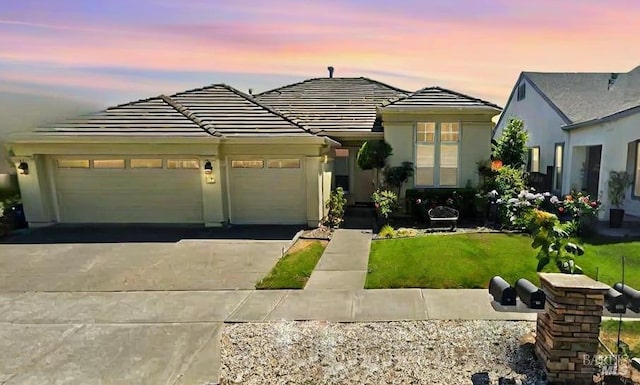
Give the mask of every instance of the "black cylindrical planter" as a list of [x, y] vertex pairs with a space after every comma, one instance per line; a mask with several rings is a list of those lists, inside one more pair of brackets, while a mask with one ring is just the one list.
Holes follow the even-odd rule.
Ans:
[[622, 225], [624, 217], [625, 211], [622, 209], [616, 209], [612, 208], [610, 209], [610, 213], [609, 226], [612, 228], [620, 228]]

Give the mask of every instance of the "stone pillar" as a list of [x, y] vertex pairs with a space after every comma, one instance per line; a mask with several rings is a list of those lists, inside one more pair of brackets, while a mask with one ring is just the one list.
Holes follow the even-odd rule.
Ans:
[[550, 273], [539, 273], [542, 287], [546, 295], [545, 311], [538, 314], [535, 350], [538, 359], [542, 362], [549, 383], [560, 384], [592, 384], [595, 368], [593, 364], [599, 345], [598, 339], [600, 330], [600, 325], [604, 302], [604, 294], [610, 287], [583, 275], [577, 275]]

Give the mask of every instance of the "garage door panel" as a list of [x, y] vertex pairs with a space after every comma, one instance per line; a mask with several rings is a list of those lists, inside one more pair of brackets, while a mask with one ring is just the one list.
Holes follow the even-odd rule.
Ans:
[[231, 198], [231, 219], [233, 223], [242, 224], [297, 224], [306, 223], [306, 193], [304, 173], [302, 167], [289, 169], [269, 168], [231, 168], [230, 188]]
[[69, 223], [202, 223], [202, 192], [199, 170], [133, 169], [107, 170], [93, 169], [58, 169], [56, 183], [61, 221]]

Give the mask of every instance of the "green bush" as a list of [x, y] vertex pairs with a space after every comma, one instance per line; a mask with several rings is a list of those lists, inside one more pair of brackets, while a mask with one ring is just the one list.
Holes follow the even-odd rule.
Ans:
[[347, 201], [344, 196], [344, 192], [341, 186], [335, 189], [337, 190], [332, 191], [330, 195], [330, 199], [325, 203], [327, 210], [328, 208], [328, 213], [323, 222], [325, 226], [333, 228], [339, 228], [340, 224], [344, 221], [344, 214], [345, 208]]
[[519, 170], [524, 166], [527, 152], [526, 144], [528, 140], [528, 132], [524, 128], [524, 124], [522, 120], [512, 118], [504, 129], [502, 135], [495, 144], [493, 151], [494, 158], [501, 160], [504, 166], [509, 166]]
[[374, 203], [377, 212], [383, 219], [384, 217], [386, 223], [388, 223], [389, 217], [398, 207], [398, 196], [394, 192], [386, 190], [376, 190], [372, 195], [372, 199]]
[[408, 208], [414, 217], [424, 220], [427, 220], [427, 212], [430, 208], [441, 205], [445, 205], [457, 209], [460, 213], [460, 218], [474, 218], [476, 214], [476, 206], [475, 208], [477, 189], [470, 187], [463, 188], [442, 188], [408, 189], [406, 192], [406, 197]]
[[378, 237], [381, 238], [388, 238], [386, 239], [394, 238], [395, 234], [395, 230], [389, 225], [387, 224], [382, 227], [378, 233]]

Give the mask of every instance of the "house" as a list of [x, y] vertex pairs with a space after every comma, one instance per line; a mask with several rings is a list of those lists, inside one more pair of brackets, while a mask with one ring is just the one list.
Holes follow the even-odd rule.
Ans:
[[498, 137], [511, 118], [515, 117], [523, 120], [525, 128], [529, 133], [530, 159], [528, 163], [529, 171], [548, 175], [551, 190], [559, 194], [566, 194], [573, 190], [584, 191], [602, 201], [605, 209], [601, 211], [601, 219], [607, 219], [610, 205], [608, 194], [608, 172], [625, 170], [634, 176], [634, 183], [627, 193], [624, 207], [629, 214], [640, 215], [640, 153], [637, 148], [640, 138], [640, 66], [626, 73], [556, 73], [522, 72], [515, 84], [503, 113], [496, 126], [494, 137]]
[[386, 139], [394, 148], [391, 165], [409, 161], [416, 163], [416, 175], [408, 187], [454, 187], [477, 183], [476, 162], [490, 157], [491, 117], [501, 110], [496, 105], [443, 88], [431, 87], [412, 93], [366, 78], [330, 78], [312, 79], [255, 95], [248, 95], [226, 85], [214, 85], [166, 96], [162, 95], [109, 108], [101, 112], [68, 120], [11, 138], [8, 147], [12, 160], [21, 171], [19, 178], [27, 219], [32, 226], [60, 223], [193, 223], [216, 227], [225, 224], [301, 224], [316, 227], [326, 213], [325, 204], [332, 188], [341, 186], [347, 190], [350, 203], [368, 202], [373, 191], [372, 175], [356, 167], [357, 150], [365, 140]]

